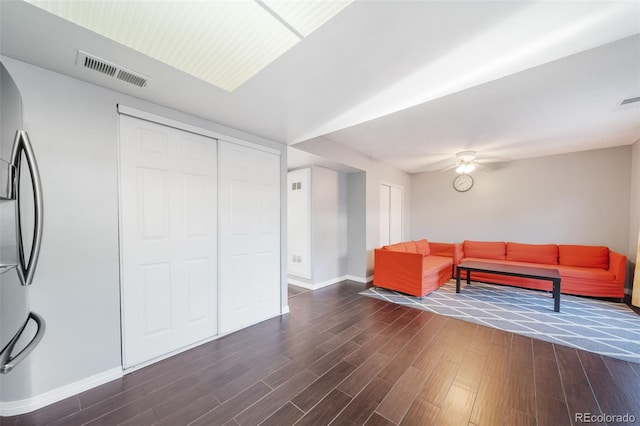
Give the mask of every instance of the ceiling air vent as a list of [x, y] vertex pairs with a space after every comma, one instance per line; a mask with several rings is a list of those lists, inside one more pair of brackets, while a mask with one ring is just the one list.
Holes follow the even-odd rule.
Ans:
[[105, 60], [86, 53], [82, 51], [78, 51], [78, 55], [76, 64], [79, 66], [90, 69], [108, 76], [116, 78], [126, 83], [141, 87], [147, 87], [149, 80], [149, 78], [120, 66], [109, 62]]

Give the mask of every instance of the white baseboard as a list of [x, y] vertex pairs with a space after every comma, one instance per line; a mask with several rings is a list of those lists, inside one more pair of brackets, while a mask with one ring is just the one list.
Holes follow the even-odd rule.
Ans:
[[366, 284], [373, 281], [373, 276], [365, 277], [361, 277], [349, 275], [347, 275], [345, 279], [346, 279], [362, 283]]
[[337, 277], [329, 280], [314, 284], [311, 284], [289, 278], [288, 283], [304, 288], [312, 290], [316, 290], [345, 280], [348, 278], [345, 276], [340, 276], [342, 277]]
[[360, 277], [349, 275], [345, 275], [338, 277], [318, 283], [311, 284], [288, 277], [288, 283], [300, 287], [312, 290], [315, 290], [331, 285], [347, 280], [355, 281], [362, 283], [367, 283], [373, 281], [373, 276], [369, 277]]
[[30, 398], [16, 401], [0, 402], [0, 416], [5, 417], [18, 415], [28, 413], [93, 388], [122, 377], [123, 373], [121, 366], [112, 369], [58, 388]]
[[286, 314], [290, 312], [289, 305], [286, 305], [281, 308], [281, 315], [282, 315]]

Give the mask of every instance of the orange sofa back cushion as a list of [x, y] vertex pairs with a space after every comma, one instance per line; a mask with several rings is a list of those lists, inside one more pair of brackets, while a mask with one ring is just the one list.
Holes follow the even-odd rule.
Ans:
[[415, 241], [411, 241], [409, 242], [402, 242], [382, 247], [382, 250], [394, 251], [396, 252], [419, 253], [417, 246]]
[[391, 245], [385, 246], [383, 249], [391, 251], [400, 252], [407, 252], [405, 243], [403, 242], [399, 243], [398, 243]]
[[469, 257], [501, 260], [505, 260], [506, 257], [505, 242], [491, 242], [473, 241], [465, 240], [463, 243], [463, 247], [464, 257]]
[[554, 244], [546, 244], [542, 245], [507, 242], [506, 247], [506, 260], [534, 263], [556, 265], [558, 264], [558, 246]]
[[424, 256], [426, 256], [430, 255], [430, 247], [428, 241], [429, 240], [423, 239], [414, 242], [416, 246], [417, 252], [423, 255]]
[[604, 246], [561, 245], [559, 246], [559, 264], [561, 265], [605, 269], [605, 270], [609, 269], [609, 248]]

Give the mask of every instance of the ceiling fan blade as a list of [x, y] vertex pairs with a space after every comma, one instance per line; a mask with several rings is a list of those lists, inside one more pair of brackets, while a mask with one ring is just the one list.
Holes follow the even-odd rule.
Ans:
[[420, 168], [420, 171], [426, 172], [427, 171], [441, 171], [449, 169], [457, 165], [457, 160], [449, 158], [448, 159], [440, 160], [424, 166]]
[[512, 161], [508, 158], [502, 157], [490, 157], [480, 156], [476, 158], [475, 162], [478, 163], [494, 163], [507, 162]]

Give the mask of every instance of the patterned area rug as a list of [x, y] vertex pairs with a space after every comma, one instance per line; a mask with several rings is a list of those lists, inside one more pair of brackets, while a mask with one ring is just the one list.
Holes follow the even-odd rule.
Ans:
[[469, 286], [461, 282], [461, 293], [455, 294], [455, 279], [422, 299], [379, 288], [370, 288], [360, 294], [495, 328], [628, 361], [640, 364], [640, 316], [624, 304], [566, 295], [561, 296], [560, 313], [553, 312], [553, 300], [550, 293], [505, 286], [477, 283], [473, 283]]

